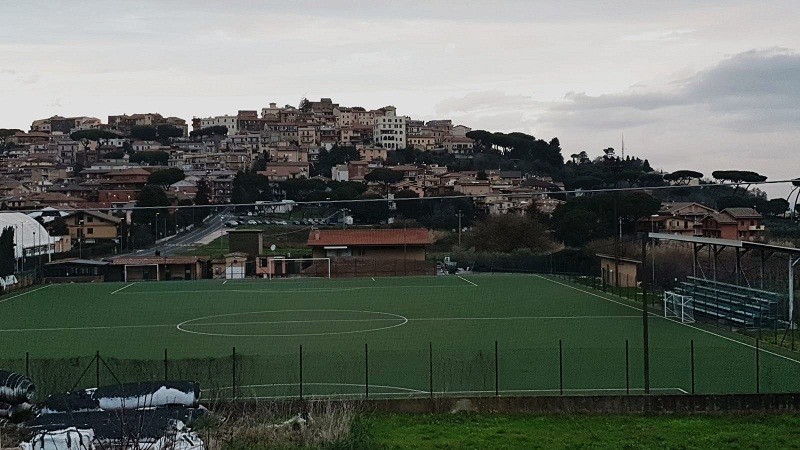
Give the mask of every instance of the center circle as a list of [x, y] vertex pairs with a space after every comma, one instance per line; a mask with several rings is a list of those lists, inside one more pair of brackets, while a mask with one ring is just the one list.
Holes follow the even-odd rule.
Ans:
[[[180, 323], [175, 327], [182, 332], [200, 335], [230, 337], [292, 337], [338, 335], [371, 332], [399, 327], [407, 323], [408, 319], [401, 315], [384, 312], [357, 310], [327, 309], [305, 309], [301, 310], [272, 310], [231, 313], [212, 315], [190, 319]], [[219, 332], [202, 330], [207, 327], [215, 327], [232, 330], [230, 332]], [[236, 332], [236, 328], [256, 328], [251, 332]], [[277, 329], [272, 332], [265, 333], [257, 329], [262, 327]], [[292, 332], [278, 331], [288, 326], [297, 330]], [[251, 320], [238, 319], [245, 316]], [[348, 329], [339, 330], [342, 325]], [[358, 329], [350, 329], [353, 325]]]

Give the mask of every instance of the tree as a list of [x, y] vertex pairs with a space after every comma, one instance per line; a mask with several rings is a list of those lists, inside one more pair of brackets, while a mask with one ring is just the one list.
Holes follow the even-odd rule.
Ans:
[[154, 141], [158, 136], [158, 132], [156, 127], [148, 125], [138, 125], [132, 127], [130, 131], [130, 137], [135, 140], [146, 141]]
[[510, 253], [518, 249], [527, 249], [533, 251], [545, 251], [551, 247], [547, 228], [541, 223], [528, 216], [522, 216], [510, 214], [494, 215], [477, 222], [473, 231], [468, 237], [468, 241], [477, 251]]
[[15, 273], [16, 263], [16, 257], [14, 239], [14, 227], [5, 227], [0, 234], [0, 277], [6, 277]]
[[[368, 192], [356, 197], [355, 201], [348, 204], [354, 218], [361, 223], [370, 224], [377, 224], [387, 220], [390, 216], [389, 203], [383, 197], [378, 194]], [[385, 201], [374, 201], [383, 199]]]
[[353, 146], [341, 146], [335, 145], [329, 150], [321, 149], [319, 153], [317, 162], [312, 167], [312, 175], [320, 175], [330, 177], [332, 168], [337, 165], [342, 164], [346, 164], [351, 161], [356, 161], [362, 159], [359, 151]]
[[384, 189], [384, 193], [388, 192], [388, 185], [400, 182], [406, 177], [402, 172], [390, 169], [391, 168], [377, 168], [367, 173], [364, 177], [365, 181], [381, 183]]
[[218, 125], [199, 129], [195, 131], [190, 132], [190, 137], [217, 136], [226, 136], [229, 130], [226, 126], [222, 125]]
[[[211, 205], [211, 189], [208, 182], [205, 178], [199, 179], [196, 184], [196, 194], [194, 200], [194, 204], [197, 206]], [[195, 225], [200, 225], [205, 217], [210, 213], [209, 208], [194, 208], [194, 213]]]
[[744, 191], [748, 190], [750, 184], [762, 182], [767, 180], [766, 176], [751, 171], [731, 170], [721, 170], [712, 172], [713, 177], [721, 182], [725, 182], [727, 181], [734, 184], [734, 192], [736, 192], [742, 184], [746, 184]]
[[140, 225], [147, 225], [155, 223], [156, 213], [163, 219], [167, 215], [168, 211], [166, 208], [140, 209], [139, 208], [165, 207], [170, 205], [170, 201], [167, 197], [166, 192], [160, 186], [152, 185], [145, 185], [137, 196], [136, 207], [133, 213], [133, 223]]
[[47, 228], [49, 233], [53, 236], [64, 236], [69, 234], [68, 226], [65, 220], [61, 217], [57, 217], [49, 223]]
[[160, 141], [167, 141], [173, 138], [179, 138], [183, 137], [183, 129], [167, 124], [161, 124], [156, 127], [157, 135]]
[[664, 180], [672, 182], [677, 185], [688, 185], [692, 179], [701, 179], [704, 175], [700, 172], [689, 170], [679, 170], [668, 174], [664, 175]]
[[272, 199], [272, 189], [268, 178], [263, 175], [239, 171], [234, 179], [232, 194], [232, 202], [238, 204], [250, 204], [259, 201], [268, 201]]
[[185, 173], [181, 169], [172, 167], [168, 169], [160, 170], [153, 172], [148, 178], [147, 183], [160, 186], [166, 191], [169, 187], [169, 186], [185, 178]]
[[783, 198], [775, 198], [758, 205], [759, 207], [756, 209], [762, 214], [772, 216], [782, 216], [786, 214], [790, 209], [790, 205], [789, 201]]
[[132, 163], [144, 163], [150, 166], [167, 166], [169, 159], [169, 153], [162, 151], [143, 151], [134, 153], [130, 156], [129, 161]]
[[419, 195], [414, 191], [407, 189], [403, 189], [394, 195], [397, 212], [406, 218], [416, 218], [424, 213], [422, 203], [418, 200], [413, 200], [419, 198]]

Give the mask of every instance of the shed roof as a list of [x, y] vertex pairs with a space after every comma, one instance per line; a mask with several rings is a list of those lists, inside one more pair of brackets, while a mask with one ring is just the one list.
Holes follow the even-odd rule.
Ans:
[[312, 230], [309, 235], [307, 245], [313, 247], [343, 245], [380, 246], [419, 245], [428, 245], [432, 243], [432, 237], [427, 229], [348, 229], [344, 230]]

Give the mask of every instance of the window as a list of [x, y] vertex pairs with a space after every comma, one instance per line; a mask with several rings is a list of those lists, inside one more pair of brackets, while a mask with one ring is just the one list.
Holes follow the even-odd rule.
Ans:
[[87, 228], [87, 234], [91, 234], [89, 235], [93, 234], [93, 228]]
[[92, 223], [94, 218], [93, 216], [88, 216], [87, 218], [87, 222]]

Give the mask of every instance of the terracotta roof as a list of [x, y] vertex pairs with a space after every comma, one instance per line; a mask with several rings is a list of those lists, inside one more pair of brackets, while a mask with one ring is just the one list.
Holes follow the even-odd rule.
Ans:
[[164, 256], [160, 257], [120, 257], [112, 259], [112, 265], [144, 265], [167, 264], [194, 264], [200, 261], [205, 261], [210, 259], [209, 257], [195, 256]]
[[362, 245], [377, 246], [416, 245], [428, 245], [432, 243], [431, 235], [427, 229], [348, 229], [346, 230], [312, 230], [309, 235], [307, 245], [312, 247], [321, 246]]
[[727, 213], [735, 218], [762, 218], [761, 213], [760, 215], [754, 208], [727, 208], [720, 212]]
[[730, 214], [712, 213], [703, 218], [704, 221], [707, 218], [711, 218], [719, 223], [731, 223], [735, 224], [738, 222]]

